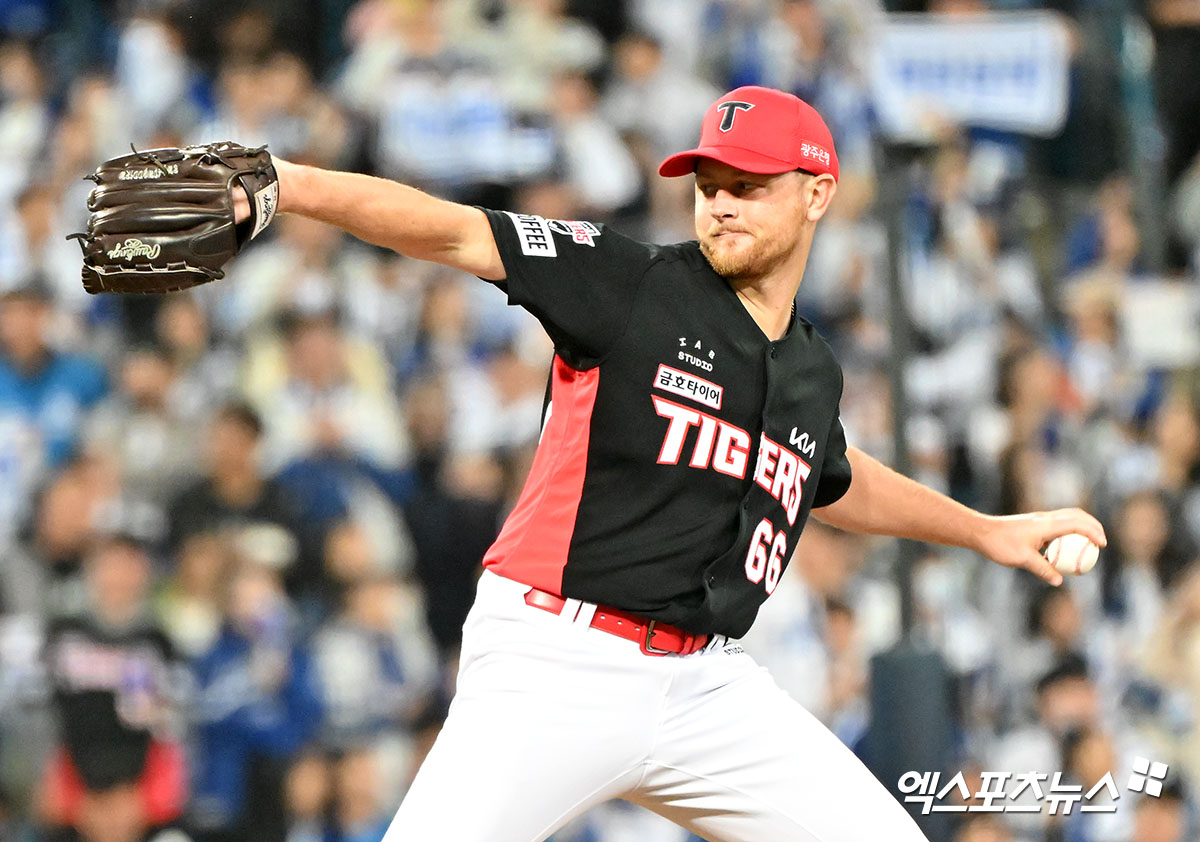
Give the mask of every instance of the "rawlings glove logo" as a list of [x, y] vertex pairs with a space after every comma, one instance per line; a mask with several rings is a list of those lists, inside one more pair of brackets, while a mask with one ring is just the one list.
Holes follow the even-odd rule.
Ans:
[[152, 260], [158, 257], [161, 251], [160, 244], [149, 245], [138, 239], [128, 239], [107, 252], [107, 256], [111, 259], [122, 259], [131, 260], [136, 257], [146, 257]]

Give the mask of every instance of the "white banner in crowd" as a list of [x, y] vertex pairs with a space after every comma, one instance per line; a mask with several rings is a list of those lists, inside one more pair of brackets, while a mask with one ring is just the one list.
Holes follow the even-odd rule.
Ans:
[[1060, 128], [1066, 116], [1070, 51], [1068, 29], [1055, 14], [1038, 12], [1030, 13], [953, 16], [902, 14], [886, 15], [872, 51], [871, 87], [882, 130], [893, 139], [914, 142], [932, 140], [944, 124], [981, 126], [1037, 135], [1051, 135]]
[[1123, 288], [1118, 311], [1124, 348], [1132, 365], [1144, 368], [1184, 368], [1196, 366], [1200, 361], [1200, 294], [1193, 282], [1173, 280], [1146, 280], [1128, 284]]

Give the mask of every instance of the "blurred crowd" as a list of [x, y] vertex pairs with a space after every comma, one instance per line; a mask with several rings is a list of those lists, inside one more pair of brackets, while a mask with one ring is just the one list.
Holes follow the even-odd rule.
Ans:
[[[757, 82], [799, 93], [828, 119], [842, 163], [838, 198], [820, 227], [800, 297], [802, 311], [832, 343], [846, 371], [842, 415], [850, 442], [885, 460], [894, 459], [884, 186], [898, 190], [905, 226], [903, 274], [913, 350], [902, 366], [910, 407], [904, 426], [915, 477], [980, 509], [1000, 514], [1083, 504], [1103, 519], [1111, 539], [1096, 572], [1055, 590], [966, 553], [925, 547], [913, 573], [914, 644], [943, 655], [953, 680], [955, 765], [975, 781], [984, 770], [1055, 770], [1088, 788], [1108, 770], [1122, 786], [1139, 756], [1171, 765], [1161, 798], [1125, 793], [1115, 814], [959, 815], [954, 842], [1176, 842], [1196, 838], [1200, 745], [1200, 389], [1194, 337], [1200, 228], [1200, 0], [1057, 0], [1074, 37], [1067, 124], [1050, 139], [946, 127], [933, 144], [883, 163], [866, 73], [883, 6], [856, 0], [0, 0], [0, 839], [103, 842], [371, 842], [379, 838], [446, 714], [459, 639], [481, 557], [519, 491], [537, 438], [551, 348], [539, 325], [486, 283], [356, 242], [323, 224], [284, 216], [213, 285], [162, 298], [90, 298], [81, 288], [79, 247], [64, 237], [86, 224], [87, 172], [126, 150], [230, 139], [298, 161], [393, 177], [460, 201], [560, 218], [600, 220], [649, 241], [690, 239], [692, 186], [654, 176], [660, 158], [694, 144], [703, 110], [724, 89]], [[851, 747], [870, 729], [869, 661], [902, 635], [894, 544], [809, 524], [787, 574], [745, 645]], [[573, 822], [554, 842], [681, 842], [687, 834], [644, 812], [614, 803]], [[931, 0], [886, 8], [954, 14], [1035, 8], [1035, 0]], [[1140, 111], [1131, 69], [1141, 62], [1155, 110]], [[1144, 165], [1161, 177], [1148, 198]]]

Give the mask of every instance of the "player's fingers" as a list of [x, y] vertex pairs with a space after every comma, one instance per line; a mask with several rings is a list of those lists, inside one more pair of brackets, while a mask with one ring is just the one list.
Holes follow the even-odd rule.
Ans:
[[1031, 552], [1022, 558], [1022, 566], [1051, 585], [1058, 586], [1062, 584], [1063, 580], [1062, 574], [1058, 572], [1040, 552]]
[[1049, 511], [1042, 522], [1041, 536], [1044, 544], [1060, 536], [1072, 533], [1083, 534], [1100, 547], [1106, 546], [1107, 540], [1103, 527], [1095, 517], [1078, 508]]

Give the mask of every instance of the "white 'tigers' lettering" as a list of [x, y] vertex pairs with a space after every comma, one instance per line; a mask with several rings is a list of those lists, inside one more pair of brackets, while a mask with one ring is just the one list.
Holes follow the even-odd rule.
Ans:
[[741, 428], [715, 417], [653, 395], [656, 412], [670, 421], [657, 460], [659, 464], [676, 464], [680, 461], [689, 431], [694, 427], [700, 428], [688, 464], [692, 467], [702, 469], [710, 467], [718, 472], [739, 478], [744, 477], [747, 469], [751, 440], [749, 434]]
[[811, 468], [805, 461], [785, 447], [773, 441], [764, 434], [761, 438], [755, 472], [754, 480], [783, 506], [786, 513], [789, 525], [794, 525], [798, 512], [803, 493], [803, 485], [811, 473]]
[[[689, 435], [693, 428], [697, 429], [688, 461], [688, 466], [699, 469], [710, 469], [738, 478], [744, 478], [748, 465], [751, 440], [750, 435], [739, 427], [709, 414], [679, 404], [655, 395], [651, 395], [657, 414], [669, 420], [657, 460], [658, 464], [675, 465], [683, 458]], [[789, 527], [795, 524], [803, 496], [804, 484], [811, 475], [811, 466], [797, 454], [763, 434], [760, 439], [753, 477], [754, 481], [776, 500], [784, 510]]]

